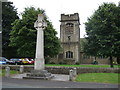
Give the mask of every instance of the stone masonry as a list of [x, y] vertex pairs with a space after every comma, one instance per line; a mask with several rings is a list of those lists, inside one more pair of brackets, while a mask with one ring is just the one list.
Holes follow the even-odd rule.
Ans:
[[79, 14], [77, 13], [73, 13], [75, 14], [71, 14], [65, 15], [66, 14], [61, 14], [61, 18], [60, 23], [61, 21], [60, 30], [60, 39], [63, 52], [62, 50], [61, 54], [64, 54], [61, 56], [63, 56], [61, 60], [63, 60], [65, 62], [70, 64], [70, 63], [74, 64], [72, 63], [81, 62], [78, 60], [80, 60], [79, 58], [80, 54], [79, 56], [80, 52], [79, 54], [80, 50], [79, 51], [80, 47], [80, 44], [79, 46], [80, 42], [80, 31], [79, 24], [80, 26], [79, 18]]

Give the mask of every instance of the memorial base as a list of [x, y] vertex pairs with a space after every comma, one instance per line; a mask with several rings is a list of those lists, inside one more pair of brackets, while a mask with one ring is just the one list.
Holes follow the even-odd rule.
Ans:
[[32, 70], [34, 71], [30, 71], [32, 72], [26, 75], [28, 76], [24, 77], [22, 78], [24, 79], [38, 79], [45, 80], [49, 80], [54, 77], [53, 75], [46, 70]]

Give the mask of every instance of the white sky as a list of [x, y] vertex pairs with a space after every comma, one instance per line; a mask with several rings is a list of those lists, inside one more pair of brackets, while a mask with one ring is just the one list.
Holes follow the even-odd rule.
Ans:
[[85, 34], [85, 27], [84, 23], [88, 20], [86, 19], [91, 16], [95, 10], [97, 10], [99, 5], [100, 5], [104, 2], [112, 2], [116, 4], [117, 6], [119, 1], [120, 0], [9, 0], [7, 1], [12, 1], [14, 6], [17, 8], [18, 14], [19, 14], [24, 11], [25, 6], [26, 7], [35, 6], [33, 7], [43, 9], [46, 11], [46, 15], [50, 18], [49, 19], [52, 23], [54, 27], [58, 33], [58, 35], [56, 36], [60, 37], [60, 23], [59, 21], [61, 17], [59, 16], [64, 13], [64, 14], [68, 14], [79, 13], [80, 23], [81, 23], [80, 28], [80, 37], [83, 38]]

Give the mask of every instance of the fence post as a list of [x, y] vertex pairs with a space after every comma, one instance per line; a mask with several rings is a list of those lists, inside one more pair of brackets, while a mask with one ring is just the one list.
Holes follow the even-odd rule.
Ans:
[[6, 78], [10, 77], [10, 67], [7, 66], [5, 69], [5, 77], [8, 77]]
[[75, 68], [73, 68], [73, 76], [76, 77], [77, 73], [77, 69]]
[[22, 73], [24, 72], [24, 66], [22, 65], [20, 65], [20, 71], [19, 69], [20, 73]]
[[72, 81], [73, 81], [74, 77], [73, 74], [73, 70], [70, 70], [69, 73], [69, 80]]

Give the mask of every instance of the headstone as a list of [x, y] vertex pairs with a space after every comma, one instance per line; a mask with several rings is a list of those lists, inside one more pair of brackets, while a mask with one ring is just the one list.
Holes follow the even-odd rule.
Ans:
[[5, 77], [7, 77], [7, 79], [10, 75], [10, 67], [7, 66], [5, 69]]

